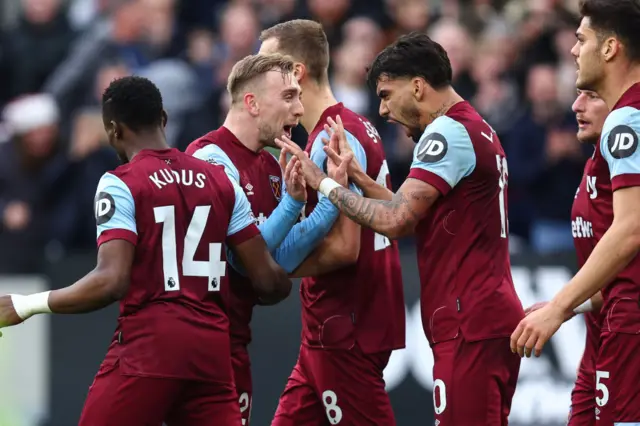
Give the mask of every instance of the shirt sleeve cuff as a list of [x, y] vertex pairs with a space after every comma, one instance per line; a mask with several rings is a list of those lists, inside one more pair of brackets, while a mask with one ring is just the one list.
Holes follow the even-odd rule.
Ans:
[[128, 241], [135, 246], [138, 238], [137, 234], [129, 230], [123, 229], [111, 229], [102, 232], [98, 238], [97, 245], [99, 248], [102, 244], [112, 240], [120, 239]]
[[411, 168], [408, 177], [422, 181], [433, 186], [444, 196], [452, 189], [448, 183], [443, 179], [439, 176], [433, 173], [420, 168]]
[[618, 189], [629, 187], [640, 186], [640, 174], [622, 174], [612, 178], [611, 183], [612, 187], [612, 191], [616, 191]]
[[239, 245], [261, 233], [258, 228], [255, 224], [250, 224], [250, 225], [235, 233], [227, 237], [227, 242], [232, 245]]

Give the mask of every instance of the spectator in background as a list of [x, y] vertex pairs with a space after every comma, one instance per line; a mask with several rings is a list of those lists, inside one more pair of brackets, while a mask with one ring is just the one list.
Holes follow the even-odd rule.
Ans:
[[450, 19], [442, 19], [430, 28], [430, 37], [445, 49], [451, 63], [452, 71], [452, 84], [456, 91], [461, 96], [466, 99], [472, 99], [476, 92], [477, 88], [475, 81], [471, 78], [470, 68], [473, 57], [473, 43], [468, 32], [465, 28], [455, 21]]
[[[570, 250], [573, 246], [571, 227], [569, 220], [572, 200], [580, 181], [580, 174], [586, 158], [579, 143], [575, 138], [576, 126], [574, 118], [569, 110], [564, 109], [558, 98], [557, 68], [549, 64], [533, 65], [528, 74], [526, 91], [528, 106], [520, 118], [515, 121], [513, 127], [505, 137], [505, 148], [509, 164], [509, 210], [515, 213], [510, 219], [511, 232], [522, 234], [530, 233], [530, 241], [533, 249], [542, 254], [548, 254], [565, 250]], [[520, 223], [512, 221], [513, 216], [520, 219]], [[528, 224], [530, 229], [520, 229]]]
[[255, 53], [258, 48], [258, 38], [260, 30], [258, 18], [254, 9], [250, 5], [230, 3], [228, 7], [221, 13], [220, 34], [220, 40], [215, 49], [214, 60], [217, 65], [216, 78], [214, 81], [215, 87], [226, 87], [226, 81], [231, 69], [236, 62], [248, 55]]
[[17, 26], [7, 33], [4, 48], [9, 91], [8, 96], [12, 98], [27, 93], [34, 93], [40, 91], [49, 76], [65, 58], [75, 35], [70, 25], [65, 11], [62, 6], [62, 0], [21, 0], [21, 14]]
[[66, 199], [73, 187], [74, 177], [73, 171], [59, 138], [59, 111], [55, 102], [51, 95], [28, 95], [11, 103], [5, 108], [4, 119], [13, 134], [12, 139], [0, 146], [0, 216], [2, 220], [2, 231], [0, 235], [0, 271], [7, 273], [23, 273], [41, 270], [44, 252], [52, 240], [64, 240], [73, 227], [74, 221], [73, 211], [68, 217], [65, 207]]

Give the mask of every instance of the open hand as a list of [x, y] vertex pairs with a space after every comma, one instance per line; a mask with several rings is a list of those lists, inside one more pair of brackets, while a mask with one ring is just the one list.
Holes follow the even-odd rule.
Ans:
[[563, 309], [552, 303], [548, 303], [543, 307], [537, 310], [531, 312], [524, 318], [520, 322], [516, 329], [511, 336], [511, 349], [513, 353], [517, 352], [521, 357], [525, 356], [530, 357], [535, 348], [535, 356], [539, 357], [543, 348], [546, 343], [559, 328], [565, 320], [566, 314]]
[[281, 150], [279, 158], [279, 162], [281, 167], [284, 172], [284, 179], [286, 186], [286, 190], [296, 201], [305, 202], [307, 197], [306, 183], [302, 174], [299, 160], [295, 156], [287, 163], [286, 157], [287, 153], [286, 150]]
[[[23, 321], [18, 315], [15, 309], [10, 295], [0, 296], [0, 328], [16, 325], [22, 323]], [[0, 336], [2, 336], [1, 332]]]
[[328, 176], [309, 158], [308, 154], [299, 147], [295, 142], [291, 141], [288, 137], [283, 135], [281, 138], [276, 138], [275, 141], [277, 145], [284, 153], [285, 156], [287, 152], [292, 154], [298, 160], [299, 168], [306, 183], [308, 185], [315, 190], [317, 190], [322, 180]]
[[346, 133], [340, 116], [338, 114], [335, 121], [329, 116], [327, 120], [328, 124], [324, 124], [324, 129], [330, 137], [330, 139], [322, 138], [322, 141], [325, 145], [324, 150], [330, 160], [333, 161], [336, 166], [340, 166], [347, 156], [351, 155], [351, 160], [346, 170], [349, 177], [353, 178], [358, 173], [363, 171], [357, 160], [355, 160], [353, 151], [346, 137]]

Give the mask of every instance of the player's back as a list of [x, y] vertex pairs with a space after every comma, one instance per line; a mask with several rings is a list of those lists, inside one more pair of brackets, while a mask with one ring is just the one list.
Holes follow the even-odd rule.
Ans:
[[[228, 329], [229, 324], [224, 303], [220, 295], [221, 288], [227, 285], [224, 247], [234, 210], [235, 190], [221, 166], [214, 166], [173, 149], [158, 151], [144, 150], [134, 157], [131, 162], [118, 168], [100, 183], [121, 185], [132, 196], [137, 236], [135, 261], [132, 268], [129, 291], [121, 302], [118, 328], [110, 352], [117, 353], [123, 372], [154, 377], [167, 377], [225, 382], [231, 382]], [[102, 215], [98, 213], [98, 221], [109, 220], [119, 207], [119, 201], [100, 191], [97, 203], [99, 209], [105, 199]], [[108, 232], [124, 232], [115, 230], [103, 232], [99, 239], [107, 236]], [[240, 239], [244, 230], [231, 237]]]
[[[397, 243], [362, 226], [359, 258], [355, 264], [321, 276], [304, 278], [301, 287], [301, 299], [303, 307], [303, 343], [312, 346], [321, 346], [325, 348], [348, 348], [357, 343], [365, 353], [386, 351], [405, 347], [405, 310], [402, 278]], [[366, 163], [361, 165], [368, 175], [382, 185], [391, 188], [389, 172], [381, 140], [376, 129], [367, 119], [346, 108], [340, 103], [325, 110], [309, 139], [306, 149], [314, 161], [323, 154], [321, 136], [327, 137], [322, 128], [329, 116], [335, 119], [338, 114], [341, 118], [351, 144], [355, 144], [356, 157], [364, 158]], [[318, 200], [316, 191], [309, 191], [306, 215], [310, 214]]]
[[[468, 102], [458, 102], [445, 115], [437, 118], [426, 128], [414, 154], [414, 161], [409, 177], [431, 182], [443, 194], [416, 228], [418, 259], [422, 290], [421, 299], [423, 326], [431, 344], [452, 339], [462, 333], [467, 342], [509, 336], [525, 314], [514, 288], [511, 275], [508, 245], [507, 186], [508, 170], [504, 151], [496, 134]], [[462, 179], [452, 184], [442, 177], [452, 175], [456, 168], [468, 166], [462, 164], [473, 164]]]
[[[273, 155], [265, 150], [255, 152], [244, 146], [227, 128], [223, 126], [218, 129], [208, 133], [190, 144], [185, 152], [199, 158], [215, 158], [218, 163], [224, 166], [229, 176], [237, 182], [244, 191], [250, 203], [252, 211], [258, 223], [269, 217], [273, 211], [277, 207], [282, 195], [282, 173], [279, 163]], [[229, 268], [228, 272], [231, 285], [222, 291], [229, 309], [230, 328], [232, 344], [248, 345], [251, 340], [251, 332], [250, 325], [254, 305], [257, 303], [257, 297], [251, 283], [250, 279], [237, 272], [234, 268]]]

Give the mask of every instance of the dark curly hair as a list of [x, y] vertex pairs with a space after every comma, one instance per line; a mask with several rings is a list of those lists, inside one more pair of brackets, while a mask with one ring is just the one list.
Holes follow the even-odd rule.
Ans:
[[450, 85], [452, 80], [452, 68], [447, 54], [443, 47], [425, 34], [420, 32], [412, 32], [399, 38], [379, 53], [368, 70], [367, 80], [369, 85], [375, 89], [379, 78], [406, 78], [421, 77], [437, 90]]
[[125, 125], [135, 132], [161, 126], [163, 118], [163, 105], [161, 93], [154, 83], [145, 78], [137, 76], [129, 76], [113, 80], [103, 94], [102, 101], [103, 120], [107, 122], [112, 121]]

